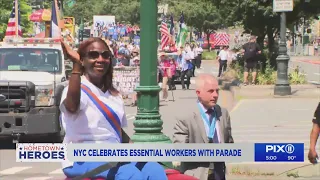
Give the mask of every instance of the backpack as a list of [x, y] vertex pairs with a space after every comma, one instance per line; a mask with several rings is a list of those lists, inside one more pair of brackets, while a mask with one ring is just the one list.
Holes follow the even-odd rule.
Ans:
[[257, 54], [257, 47], [255, 43], [248, 43], [245, 50], [244, 57], [245, 59], [249, 59], [254, 58]]

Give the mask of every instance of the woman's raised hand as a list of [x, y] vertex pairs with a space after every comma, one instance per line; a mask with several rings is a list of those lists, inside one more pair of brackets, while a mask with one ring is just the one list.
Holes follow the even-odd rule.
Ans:
[[67, 44], [62, 40], [61, 39], [62, 50], [63, 48], [63, 53], [74, 63], [82, 64], [80, 59], [80, 55]]

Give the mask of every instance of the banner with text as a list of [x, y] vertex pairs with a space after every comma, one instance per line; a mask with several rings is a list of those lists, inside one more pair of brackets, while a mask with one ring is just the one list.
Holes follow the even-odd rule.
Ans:
[[140, 81], [140, 72], [139, 68], [135, 67], [114, 67], [113, 78], [113, 82], [114, 86], [121, 94], [126, 95], [134, 92], [134, 89], [139, 85]]
[[103, 161], [108, 162], [161, 162], [165, 161], [194, 162], [288, 162], [292, 163], [297, 162], [304, 162], [304, 143], [257, 143], [213, 144], [144, 144], [92, 144], [38, 144], [18, 144], [16, 146], [16, 162], [62, 162], [66, 161], [81, 162], [99, 162]]

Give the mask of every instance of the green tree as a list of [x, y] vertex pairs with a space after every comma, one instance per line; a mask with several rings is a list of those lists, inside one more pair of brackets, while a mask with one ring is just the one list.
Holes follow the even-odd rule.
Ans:
[[[13, 6], [13, 1], [11, 0], [2, 0], [1, 6], [0, 9], [0, 40], [4, 38], [8, 22], [10, 14], [12, 10]], [[21, 26], [23, 34], [25, 35], [32, 32], [32, 22], [29, 21], [29, 17], [31, 14], [31, 8], [28, 4], [28, 0], [19, 0], [21, 17]]]
[[[243, 24], [246, 31], [258, 36], [260, 44], [267, 34], [269, 43], [272, 46], [274, 43], [274, 36], [279, 30], [280, 22], [279, 13], [273, 12], [273, 0], [245, 0], [241, 1], [237, 0], [211, 0], [219, 4], [219, 8], [221, 12], [225, 12], [229, 13], [227, 20], [229, 21], [228, 24], [231, 24], [233, 20], [234, 22], [239, 21]], [[312, 0], [308, 3], [303, 0], [294, 0], [294, 10], [287, 13], [287, 26], [290, 27], [295, 23], [299, 23], [302, 16], [308, 18], [312, 17], [320, 12], [320, 1], [316, 0]], [[233, 13], [230, 13], [231, 8]]]
[[134, 24], [138, 24], [140, 19], [140, 0], [132, 0], [130, 1], [126, 0], [126, 1], [122, 0], [118, 1], [110, 0], [91, 0], [89, 4], [88, 2], [90, 1], [84, 0], [76, 0], [75, 6], [69, 7], [66, 4], [64, 7], [64, 15], [66, 16], [70, 16], [75, 17], [77, 23], [79, 24], [80, 22], [81, 17], [83, 17], [85, 22], [90, 22], [88, 23], [92, 24], [94, 15], [113, 15], [116, 17], [116, 21], [120, 22], [125, 21], [123, 22]]
[[[116, 5], [112, 11], [116, 16], [116, 20], [122, 22], [122, 21], [127, 23], [134, 24], [139, 24], [140, 20], [140, 0], [131, 0], [130, 3], [126, 2], [121, 2], [120, 0], [120, 3]], [[101, 11], [104, 12], [106, 11]]]
[[[274, 37], [278, 34], [280, 27], [280, 18], [279, 13], [273, 12], [273, 0], [207, 0], [214, 4], [218, 7], [220, 14], [224, 17], [225, 21], [229, 26], [238, 22], [243, 25], [246, 32], [258, 36], [258, 41], [263, 47], [263, 40], [267, 35], [268, 41], [268, 46], [270, 54], [276, 50]], [[320, 13], [320, 0], [312, 0], [308, 3], [305, 2], [305, 0], [294, 0], [294, 10], [287, 13], [287, 27], [293, 27], [293, 24], [300, 23], [301, 17], [311, 18], [315, 15]], [[275, 59], [271, 59], [273, 60], [272, 64], [275, 65]]]
[[100, 12], [101, 8], [106, 0], [102, 1], [95, 0], [91, 0], [90, 3], [86, 0], [76, 0], [76, 2], [73, 7], [68, 7], [65, 3], [64, 8], [64, 16], [70, 16], [75, 18], [77, 24], [80, 24], [80, 21], [82, 17], [84, 18], [84, 22], [87, 22], [92, 23], [94, 14], [95, 15], [99, 15], [99, 10]]

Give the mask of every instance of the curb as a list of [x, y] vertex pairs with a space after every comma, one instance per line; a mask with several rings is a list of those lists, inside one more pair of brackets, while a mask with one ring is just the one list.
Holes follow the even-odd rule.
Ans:
[[[299, 89], [299, 90], [304, 89], [311, 89], [320, 88], [320, 86], [315, 85], [311, 84], [302, 84], [300, 85], [291, 85], [291, 87]], [[240, 88], [247, 89], [273, 89], [274, 87], [274, 85], [257, 85], [255, 86], [243, 86]]]
[[[291, 85], [292, 93], [291, 95], [285, 96], [278, 96], [273, 94], [274, 85], [244, 86], [246, 87], [240, 86], [235, 86], [233, 82], [228, 82], [226, 86], [223, 87], [229, 89], [232, 93], [234, 97], [234, 99], [242, 98], [251, 99], [256, 99], [277, 98], [319, 98], [320, 96], [320, 86], [312, 85]], [[243, 90], [248, 93], [244, 93], [245, 95], [241, 94], [242, 89]], [[250, 95], [250, 91], [255, 92], [251, 94]]]
[[228, 171], [229, 174], [232, 175], [242, 174], [245, 175], [252, 175], [263, 176], [268, 175], [272, 177], [287, 177], [293, 175], [300, 177], [305, 177], [320, 176], [320, 164], [313, 165], [308, 162], [303, 162], [299, 163], [228, 163], [226, 164]]

